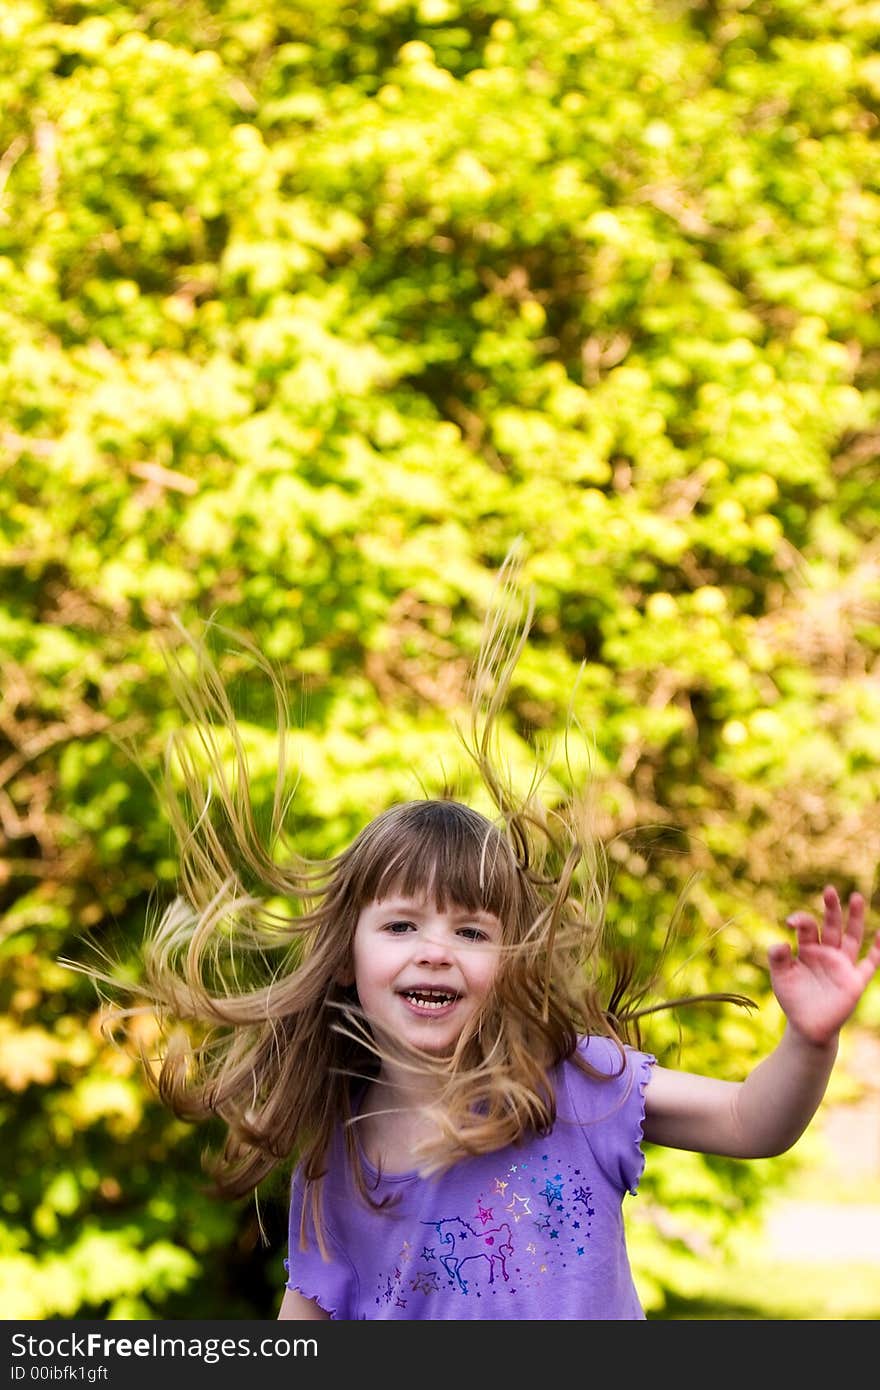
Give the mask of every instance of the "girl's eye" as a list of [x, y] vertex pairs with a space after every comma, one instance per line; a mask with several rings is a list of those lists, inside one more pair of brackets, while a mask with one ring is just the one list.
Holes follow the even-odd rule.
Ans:
[[486, 932], [474, 927], [462, 928], [459, 934], [469, 941], [487, 941], [490, 939]]
[[403, 934], [415, 928], [412, 923], [405, 921], [394, 921], [387, 924], [386, 930], [394, 934]]

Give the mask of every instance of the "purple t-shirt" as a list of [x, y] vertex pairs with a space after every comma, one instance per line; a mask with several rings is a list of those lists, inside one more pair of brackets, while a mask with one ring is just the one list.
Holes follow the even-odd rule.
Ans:
[[[331, 1146], [322, 1207], [329, 1261], [323, 1260], [310, 1229], [306, 1251], [298, 1245], [303, 1188], [297, 1173], [292, 1183], [287, 1287], [311, 1298], [336, 1320], [406, 1319], [411, 1320], [634, 1320], [646, 1317], [634, 1286], [626, 1249], [622, 1207], [624, 1195], [636, 1192], [645, 1162], [641, 1148], [645, 1092], [654, 1056], [626, 1048], [624, 1072], [608, 1081], [591, 1078], [566, 1061], [552, 1074], [557, 1094], [557, 1120], [551, 1133], [490, 1154], [463, 1160], [446, 1172], [425, 1179], [416, 1173], [386, 1174], [378, 1181], [374, 1196], [393, 1195], [395, 1202], [379, 1212], [366, 1207], [349, 1174], [340, 1131]], [[599, 1071], [609, 1076], [621, 1066], [619, 1052], [607, 1038], [593, 1037], [581, 1042], [579, 1051]], [[364, 1159], [369, 1185], [376, 1180], [376, 1170]]]

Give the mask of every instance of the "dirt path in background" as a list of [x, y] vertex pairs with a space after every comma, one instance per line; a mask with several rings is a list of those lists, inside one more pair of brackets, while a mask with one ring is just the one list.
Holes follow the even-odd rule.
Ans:
[[828, 1177], [829, 1192], [851, 1193], [857, 1199], [862, 1192], [878, 1195], [876, 1200], [860, 1202], [787, 1198], [774, 1203], [768, 1214], [765, 1230], [771, 1252], [781, 1258], [810, 1262], [855, 1260], [880, 1266], [880, 1039], [867, 1029], [846, 1044], [845, 1065], [848, 1073], [865, 1088], [863, 1096], [851, 1104], [825, 1104], [816, 1120], [829, 1148]]
[[775, 1205], [768, 1215], [765, 1231], [769, 1254], [780, 1259], [810, 1262], [855, 1262], [880, 1265], [880, 1204], [825, 1203], [797, 1200], [786, 1200]]

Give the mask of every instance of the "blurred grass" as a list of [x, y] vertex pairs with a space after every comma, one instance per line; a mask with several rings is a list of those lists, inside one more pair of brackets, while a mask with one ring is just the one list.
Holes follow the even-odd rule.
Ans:
[[864, 1246], [853, 1259], [821, 1256], [821, 1236], [817, 1233], [815, 1258], [793, 1252], [791, 1257], [782, 1257], [770, 1233], [773, 1211], [784, 1212], [792, 1202], [809, 1214], [812, 1204], [822, 1204], [824, 1219], [833, 1222], [836, 1210], [845, 1221], [854, 1207], [870, 1211], [871, 1226], [880, 1229], [880, 1180], [859, 1179], [854, 1188], [847, 1188], [842, 1177], [830, 1181], [828, 1169], [803, 1173], [783, 1200], [769, 1214], [763, 1230], [736, 1233], [729, 1241], [725, 1262], [704, 1268], [700, 1294], [671, 1295], [662, 1313], [648, 1314], [649, 1319], [664, 1320], [880, 1320], [880, 1242], [874, 1257], [865, 1258]]
[[828, 1262], [818, 1261], [814, 1264], [769, 1259], [757, 1248], [753, 1260], [738, 1262], [734, 1270], [707, 1275], [705, 1294], [700, 1298], [670, 1299], [662, 1314], [652, 1316], [661, 1320], [880, 1320], [880, 1264]]

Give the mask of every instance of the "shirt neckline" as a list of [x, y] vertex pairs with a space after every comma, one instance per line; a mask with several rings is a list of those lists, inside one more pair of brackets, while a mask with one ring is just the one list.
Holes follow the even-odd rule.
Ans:
[[394, 1171], [381, 1170], [368, 1158], [358, 1131], [359, 1122], [361, 1115], [361, 1107], [365, 1098], [367, 1088], [365, 1085], [355, 1098], [352, 1115], [352, 1123], [354, 1127], [354, 1141], [358, 1158], [365, 1171], [372, 1175], [377, 1185], [381, 1183], [396, 1183], [409, 1182], [419, 1178], [420, 1174], [417, 1169]]

